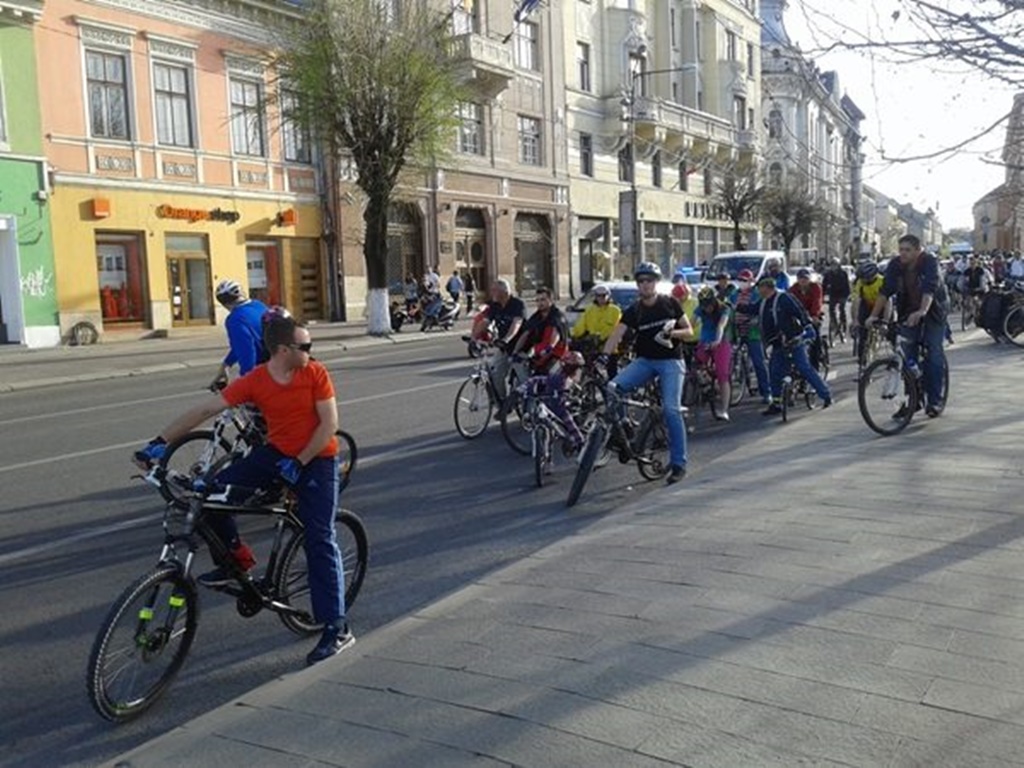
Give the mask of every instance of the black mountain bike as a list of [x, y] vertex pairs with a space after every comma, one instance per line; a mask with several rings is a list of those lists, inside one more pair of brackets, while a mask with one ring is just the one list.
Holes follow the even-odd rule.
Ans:
[[621, 463], [636, 462], [639, 472], [645, 479], [656, 480], [664, 478], [670, 470], [668, 437], [664, 422], [660, 396], [655, 386], [649, 385], [642, 390], [639, 397], [623, 397], [604, 384], [602, 390], [606, 406], [597, 412], [580, 454], [579, 463], [567, 500], [567, 507], [575, 506], [594, 468], [605, 463], [616, 452]]
[[[895, 435], [907, 427], [917, 411], [923, 408], [925, 400], [922, 370], [927, 360], [927, 350], [923, 343], [920, 328], [909, 329], [894, 323], [877, 323], [892, 347], [891, 354], [877, 359], [866, 368], [858, 383], [858, 403], [860, 412], [866, 424], [874, 431], [883, 436]], [[918, 346], [918, 368], [909, 366], [904, 346], [908, 339]], [[942, 402], [948, 402], [949, 386], [948, 361], [943, 367]], [[905, 336], [902, 343], [899, 338], [901, 333]]]
[[[205, 541], [215, 562], [230, 570], [236, 582], [217, 590], [235, 597], [238, 614], [248, 619], [266, 609], [275, 613], [289, 630], [305, 637], [323, 629], [313, 618], [304, 545], [305, 531], [290, 492], [280, 503], [257, 492], [244, 503], [233, 504], [209, 502], [209, 481], [222, 466], [216, 465], [189, 490], [187, 511], [170, 502], [163, 513], [164, 543], [156, 567], [129, 586], [113, 604], [94, 641], [87, 669], [87, 689], [91, 704], [104, 719], [121, 723], [142, 714], [162, 695], [184, 663], [198, 630], [199, 594], [192, 572], [196, 553]], [[274, 520], [274, 538], [263, 573], [256, 577], [239, 568], [209, 524], [212, 515], [231, 514], [267, 517]], [[345, 574], [345, 605], [351, 608], [365, 579], [368, 557], [368, 540], [362, 521], [350, 511], [338, 510], [335, 526]], [[156, 486], [166, 481], [165, 472], [158, 466], [144, 478]]]

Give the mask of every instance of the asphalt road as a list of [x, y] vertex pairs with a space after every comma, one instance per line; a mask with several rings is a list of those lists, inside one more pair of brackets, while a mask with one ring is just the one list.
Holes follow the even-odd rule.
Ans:
[[[95, 765], [303, 664], [312, 640], [296, 638], [270, 613], [242, 620], [230, 599], [215, 593], [203, 593], [199, 634], [183, 671], [161, 702], [138, 721], [122, 726], [110, 726], [93, 714], [85, 695], [84, 674], [93, 638], [111, 603], [128, 583], [154, 565], [161, 543], [161, 500], [153, 490], [133, 478], [128, 453], [199, 397], [210, 372], [195, 370], [0, 395], [0, 613], [0, 764], [25, 767]], [[356, 635], [364, 634], [583, 527], [662, 485], [643, 481], [633, 466], [613, 466], [594, 475], [580, 504], [569, 512], [563, 507], [574, 465], [562, 464], [544, 490], [534, 489], [531, 460], [511, 453], [496, 426], [475, 442], [462, 440], [453, 429], [452, 405], [456, 388], [470, 367], [463, 344], [449, 335], [414, 344], [324, 353], [338, 389], [342, 425], [358, 439], [361, 461], [342, 503], [362, 515], [371, 536], [371, 562], [366, 584], [349, 617]], [[753, 403], [735, 408], [731, 425], [710, 424], [706, 414], [690, 444], [691, 472], [775, 424], [764, 423]], [[850, 393], [850, 367], [840, 370], [840, 392]]]

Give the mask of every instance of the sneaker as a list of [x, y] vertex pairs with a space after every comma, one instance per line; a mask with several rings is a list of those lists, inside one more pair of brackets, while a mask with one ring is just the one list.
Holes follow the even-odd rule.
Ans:
[[227, 586], [235, 582], [235, 576], [227, 569], [223, 567], [218, 567], [197, 577], [197, 582], [202, 586], [215, 589]]
[[730, 422], [730, 417], [728, 412], [723, 411], [721, 412], [716, 412], [715, 415], [716, 420], [726, 422]]
[[823, 400], [822, 405], [822, 409], [826, 409], [830, 407], [833, 403], [832, 397], [828, 397]]
[[673, 465], [670, 469], [670, 471], [667, 477], [667, 484], [671, 485], [680, 481], [685, 477], [687, 472], [684, 466]]
[[783, 412], [780, 406], [772, 402], [762, 413], [763, 416], [770, 416], [779, 415]]
[[354, 645], [355, 637], [349, 630], [347, 624], [340, 627], [330, 625], [326, 626], [316, 646], [306, 657], [307, 666], [311, 666], [333, 656]]
[[941, 415], [944, 409], [943, 405], [929, 405], [926, 409], [926, 415], [930, 418], [935, 418]]

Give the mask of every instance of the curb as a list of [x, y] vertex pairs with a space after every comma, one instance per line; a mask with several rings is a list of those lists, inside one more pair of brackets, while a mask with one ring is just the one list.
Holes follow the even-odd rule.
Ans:
[[[158, 364], [128, 369], [120, 368], [86, 373], [13, 382], [0, 381], [0, 394], [80, 383], [85, 383], [150, 375], [199, 368], [214, 368], [222, 358], [218, 358]], [[446, 338], [456, 335], [461, 335], [461, 330], [453, 330], [402, 335], [346, 337], [333, 340], [323, 340], [326, 344], [338, 345], [333, 348], [343, 351], [381, 346], [411, 344], [438, 338]]]

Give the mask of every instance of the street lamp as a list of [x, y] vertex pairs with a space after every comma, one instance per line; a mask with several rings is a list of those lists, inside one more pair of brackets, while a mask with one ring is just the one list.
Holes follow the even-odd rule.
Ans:
[[[620, 193], [619, 208], [620, 228], [622, 220], [628, 220], [630, 234], [629, 253], [635, 265], [643, 254], [639, 221], [639, 198], [637, 182], [636, 145], [636, 112], [637, 90], [642, 78], [653, 75], [687, 71], [693, 67], [691, 66], [650, 70], [636, 70], [631, 67], [629, 89], [621, 104], [628, 109], [627, 118], [629, 125], [628, 133], [630, 185], [629, 191]], [[642, 45], [638, 51], [641, 57], [646, 56], [646, 47]], [[623, 234], [620, 230], [620, 247]]]

